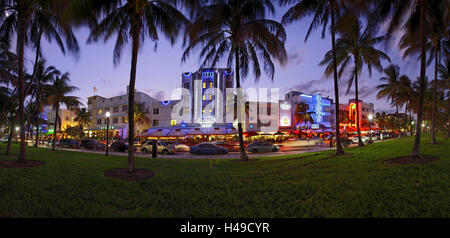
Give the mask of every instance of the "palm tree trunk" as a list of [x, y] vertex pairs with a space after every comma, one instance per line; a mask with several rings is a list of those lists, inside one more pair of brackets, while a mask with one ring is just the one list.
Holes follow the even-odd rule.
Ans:
[[404, 123], [405, 127], [405, 132], [408, 131], [408, 123], [409, 123], [407, 115], [408, 107], [407, 103], [405, 106], [405, 125]]
[[7, 144], [5, 155], [8, 156], [10, 155], [10, 152], [12, 139], [14, 135], [14, 126], [16, 122], [17, 118], [17, 112], [14, 117], [13, 116], [10, 122], [10, 128], [9, 135], [8, 139]]
[[19, 111], [20, 137], [20, 150], [18, 159], [18, 163], [26, 163], [26, 152], [25, 129], [24, 106], [25, 93], [24, 88], [24, 62], [25, 40], [25, 22], [23, 16], [19, 16], [18, 37], [17, 35], [19, 50], [18, 54], [19, 58], [19, 86], [18, 84], [19, 90]]
[[450, 97], [447, 101], [447, 114], [448, 112], [447, 118], [448, 116], [447, 125], [447, 139], [449, 139], [450, 137], [450, 123], [449, 125], [450, 121]]
[[135, 105], [134, 101], [135, 93], [135, 87], [137, 66], [138, 54], [139, 47], [140, 41], [139, 33], [141, 28], [141, 24], [140, 19], [134, 18], [132, 25], [132, 31], [131, 29], [133, 45], [132, 50], [132, 59], [131, 66], [130, 79], [128, 93], [128, 121], [129, 131], [128, 142], [129, 146], [128, 153], [128, 173], [135, 173], [134, 148], [134, 117]]
[[[402, 136], [401, 132], [400, 123], [401, 125], [400, 121], [399, 108], [399, 107], [397, 103], [396, 104], [396, 109], [397, 125], [397, 129], [400, 137]], [[397, 92], [397, 96], [398, 98], [398, 94]], [[397, 100], [398, 102], [398, 99]]]
[[425, 0], [420, 0], [420, 26], [421, 48], [421, 64], [419, 84], [419, 106], [418, 110], [417, 117], [416, 133], [412, 151], [411, 156], [415, 158], [420, 159], [421, 154], [420, 150], [421, 128], [423, 114], [424, 94], [425, 89], [426, 63], [425, 35]]
[[[36, 135], [34, 147], [38, 147], [39, 141], [39, 128], [40, 124], [39, 121], [39, 111], [40, 95], [40, 91], [39, 93], [40, 87], [40, 81], [37, 77], [36, 79], [36, 98], [35, 100], [37, 109], [37, 113], [36, 118], [37, 116], [36, 127]], [[32, 80], [36, 77], [37, 65], [38, 65], [40, 49], [41, 39], [42, 33], [42, 29], [40, 29], [39, 34], [38, 40], [36, 48], [36, 52], [34, 66], [32, 76]], [[30, 84], [31, 86], [31, 81]]]
[[433, 97], [432, 116], [431, 135], [431, 144], [436, 144], [436, 125], [437, 105], [437, 85], [438, 69], [438, 65], [439, 61], [438, 58], [439, 50], [440, 46], [439, 45], [440, 39], [436, 39], [435, 50], [435, 72], [434, 83], [433, 88], [434, 86], [433, 93]]
[[358, 82], [357, 63], [357, 57], [355, 57], [355, 76], [354, 74], [355, 80], [355, 90], [356, 108], [356, 120], [358, 139], [358, 143], [359, 147], [364, 147], [364, 144], [361, 137], [360, 122], [360, 114], [359, 99]]
[[336, 155], [342, 155], [345, 153], [341, 143], [340, 132], [339, 106], [339, 95], [338, 82], [337, 67], [337, 63], [335, 47], [335, 26], [334, 11], [335, 13], [334, 6], [334, 0], [331, 0], [330, 3], [331, 24], [332, 46], [333, 61], [334, 79], [335, 102], [335, 120], [336, 126], [335, 124], [336, 132]]
[[56, 140], [57, 128], [58, 115], [59, 111], [59, 106], [56, 106], [55, 122], [54, 125], [55, 123], [54, 130], [54, 136], [53, 140], [52, 151], [55, 151]]
[[[249, 159], [245, 151], [245, 149], [243, 139], [243, 132], [242, 123], [240, 120], [240, 110], [238, 110], [238, 128], [239, 144], [240, 156], [240, 160], [245, 161]], [[240, 82], [240, 77], [239, 64], [240, 64], [238, 51], [235, 51], [235, 67], [236, 83], [236, 87], [239, 95], [241, 87]]]

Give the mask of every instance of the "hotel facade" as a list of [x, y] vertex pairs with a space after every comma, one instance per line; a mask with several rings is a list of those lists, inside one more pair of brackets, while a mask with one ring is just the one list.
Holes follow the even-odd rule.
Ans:
[[[284, 99], [270, 100], [266, 102], [245, 100], [238, 102], [237, 92], [234, 88], [234, 72], [228, 68], [206, 68], [193, 72], [186, 72], [181, 74], [181, 92], [177, 100], [160, 101], [144, 93], [136, 91], [135, 102], [143, 104], [145, 109], [146, 122], [135, 126], [137, 136], [145, 138], [178, 138], [192, 136], [232, 136], [237, 134], [238, 115], [242, 117], [244, 132], [248, 133], [273, 134], [288, 134], [293, 131], [331, 132], [334, 128], [334, 104], [332, 99], [318, 94], [313, 95], [297, 91], [290, 91], [284, 95]], [[105, 116], [106, 112], [110, 112], [109, 124], [110, 136], [120, 139], [128, 138], [128, 95], [124, 95], [108, 98], [95, 95], [88, 98], [88, 110], [92, 116], [88, 131], [89, 137], [101, 137], [105, 135], [107, 120]], [[356, 126], [355, 115], [356, 105], [354, 100], [350, 100], [348, 105], [340, 105], [341, 129]], [[373, 113], [374, 104], [360, 102], [360, 117], [362, 126], [368, 125], [367, 115]], [[313, 118], [312, 122], [296, 121], [296, 114], [307, 113]], [[297, 110], [299, 104], [306, 104], [306, 111], [301, 112]]]

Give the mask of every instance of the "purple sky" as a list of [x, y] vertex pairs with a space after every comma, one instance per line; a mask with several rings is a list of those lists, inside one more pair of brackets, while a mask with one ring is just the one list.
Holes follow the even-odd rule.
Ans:
[[[93, 95], [93, 87], [97, 88], [97, 95], [109, 97], [125, 94], [128, 85], [131, 59], [130, 48], [125, 48], [119, 65], [114, 67], [112, 58], [115, 38], [105, 43], [101, 41], [90, 44], [86, 43], [89, 33], [89, 29], [84, 27], [74, 30], [81, 47], [80, 58], [76, 60], [70, 56], [64, 56], [56, 45], [45, 42], [42, 50], [48, 64], [56, 66], [60, 71], [70, 72], [72, 83], [80, 89], [75, 95], [81, 98], [82, 102], [86, 104], [88, 97]], [[277, 64], [273, 83], [264, 74], [259, 82], [255, 83], [251, 74], [243, 82], [243, 88], [251, 87], [280, 88], [280, 97], [284, 100], [284, 93], [290, 90], [297, 90], [307, 93], [317, 93], [334, 98], [333, 77], [327, 78], [323, 75], [324, 67], [318, 65], [324, 55], [331, 47], [331, 38], [328, 34], [325, 39], [321, 39], [320, 30], [314, 32], [306, 43], [304, 41], [305, 35], [310, 22], [309, 19], [286, 26], [287, 36], [286, 49], [290, 59], [284, 67]], [[180, 40], [172, 47], [165, 38], [161, 36], [156, 53], [154, 49], [154, 43], [147, 39], [139, 54], [136, 87], [138, 90], [160, 99], [169, 99], [171, 91], [181, 85], [181, 73], [198, 70], [200, 63], [197, 55], [192, 55], [185, 64], [181, 64], [181, 58], [183, 51], [182, 44]], [[360, 78], [360, 96], [362, 100], [374, 103], [376, 111], [393, 111], [385, 100], [377, 100], [375, 87], [380, 83], [379, 79], [381, 75], [375, 70], [370, 78], [365, 68]], [[418, 75], [418, 63], [409, 59], [406, 63], [402, 60], [400, 51], [394, 47], [385, 50], [384, 45], [378, 46], [387, 52], [393, 63], [400, 65], [401, 74], [406, 74], [414, 81]], [[341, 103], [346, 103], [348, 99], [354, 97], [354, 93], [345, 96], [345, 91], [347, 87], [346, 76], [340, 82]], [[34, 53], [31, 49], [27, 49], [27, 56], [28, 68], [30, 68]], [[273, 18], [279, 21], [284, 10], [279, 9], [277, 14]], [[384, 62], [383, 66], [388, 66], [389, 62]], [[225, 63], [218, 67], [226, 67]], [[431, 73], [429, 68], [427, 73]]]

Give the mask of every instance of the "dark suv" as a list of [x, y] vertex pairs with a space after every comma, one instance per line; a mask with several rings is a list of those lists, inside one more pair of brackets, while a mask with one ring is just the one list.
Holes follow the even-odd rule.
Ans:
[[84, 149], [89, 149], [97, 151], [98, 150], [105, 150], [105, 144], [99, 142], [99, 141], [92, 139], [84, 139], [86, 140], [82, 140], [80, 147], [82, 147]]
[[65, 148], [80, 148], [80, 144], [76, 140], [72, 139], [61, 139], [59, 142], [59, 146]]

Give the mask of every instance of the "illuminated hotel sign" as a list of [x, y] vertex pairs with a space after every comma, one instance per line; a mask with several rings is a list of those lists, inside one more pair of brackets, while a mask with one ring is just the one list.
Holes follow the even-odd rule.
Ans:
[[318, 95], [316, 95], [316, 103], [315, 107], [316, 121], [314, 122], [318, 123], [322, 122], [322, 115], [323, 117], [322, 110], [322, 100], [321, 100], [322, 98], [320, 94]]
[[199, 119], [198, 122], [199, 123], [201, 127], [212, 127], [215, 122], [215, 119], [205, 118], [201, 119]]
[[280, 121], [280, 125], [284, 127], [289, 126], [290, 126], [290, 119], [287, 117], [285, 116], [281, 118]]
[[[347, 123], [340, 123], [340, 126], [356, 127], [357, 116], [356, 109], [356, 105], [355, 103], [351, 103], [348, 107], [349, 115], [348, 113], [349, 122]], [[352, 123], [353, 122], [355, 123]]]
[[290, 110], [291, 109], [291, 105], [287, 102], [286, 101], [280, 104], [280, 108], [283, 110]]

